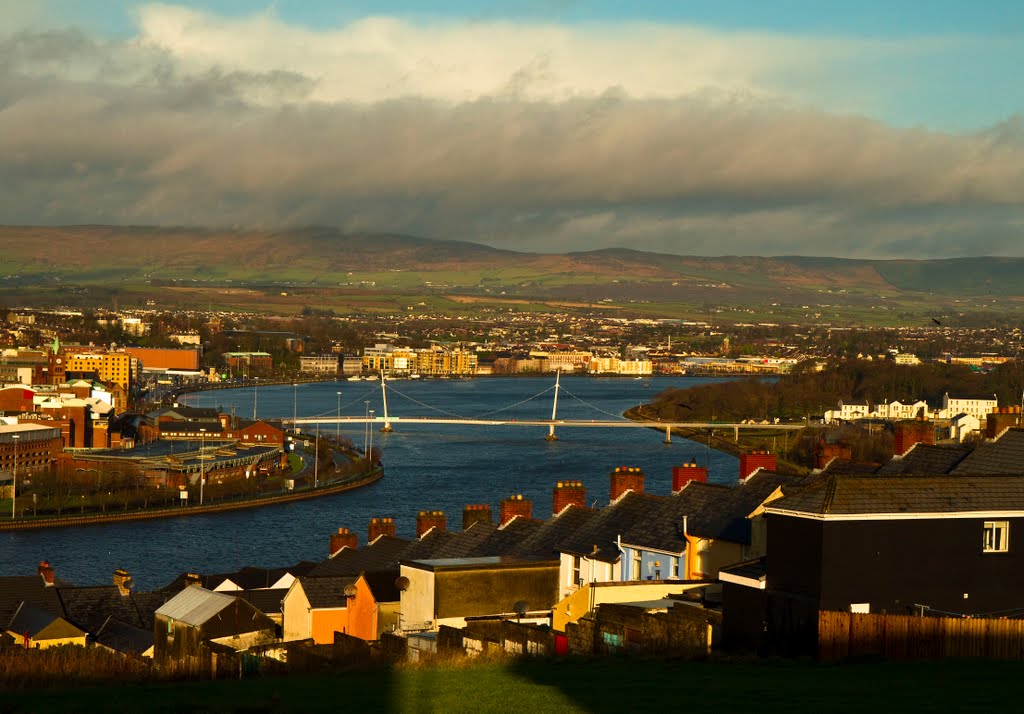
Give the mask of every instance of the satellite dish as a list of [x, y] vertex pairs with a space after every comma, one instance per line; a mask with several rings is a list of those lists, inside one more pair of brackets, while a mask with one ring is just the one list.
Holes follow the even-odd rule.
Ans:
[[403, 592], [408, 589], [410, 584], [410, 580], [405, 576], [400, 576], [395, 580], [395, 585], [398, 590]]
[[349, 584], [344, 587], [343, 593], [346, 598], [354, 598], [357, 593], [357, 589], [354, 584]]
[[520, 618], [526, 614], [529, 610], [528, 604], [525, 600], [521, 600], [516, 602], [513, 606], [513, 610]]

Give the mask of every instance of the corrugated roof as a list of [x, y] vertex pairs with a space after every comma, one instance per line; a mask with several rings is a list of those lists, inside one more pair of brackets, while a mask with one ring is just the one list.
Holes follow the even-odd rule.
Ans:
[[232, 604], [236, 598], [232, 596], [207, 590], [198, 586], [190, 586], [167, 602], [156, 611], [156, 615], [161, 615], [173, 620], [196, 626], [200, 626]]

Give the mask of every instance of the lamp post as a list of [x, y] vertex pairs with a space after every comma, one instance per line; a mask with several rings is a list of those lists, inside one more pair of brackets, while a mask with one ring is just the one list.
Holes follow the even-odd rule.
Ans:
[[364, 425], [364, 458], [367, 453], [367, 447], [370, 429], [369, 428], [369, 400], [364, 400], [364, 412], [365, 416]]
[[293, 383], [293, 432], [298, 432], [296, 423], [297, 417], [297, 383]]
[[201, 440], [201, 448], [199, 457], [200, 465], [200, 478], [199, 482], [200, 488], [200, 506], [204, 505], [203, 504], [205, 473], [204, 453], [205, 445], [205, 438], [206, 428], [200, 428]]
[[18, 462], [18, 448], [20, 436], [19, 434], [13, 434], [12, 437], [14, 445], [14, 461], [12, 479], [12, 489], [11, 493], [12, 497], [12, 512], [11, 517], [13, 521], [16, 516], [16, 485]]
[[[372, 451], [373, 429], [369, 429], [369, 450], [367, 453], [368, 462], [370, 470], [372, 470]], [[375, 411], [370, 409], [369, 415], [371, 422], [374, 418]]]
[[336, 443], [340, 443], [340, 432], [341, 404], [341, 400], [342, 392], [338, 390], [337, 395], [337, 399], [338, 405], [337, 412], [338, 422], [336, 426]]
[[257, 410], [258, 388], [258, 377], [254, 377], [253, 381], [254, 391], [253, 419], [254, 421], [257, 420]]
[[319, 442], [319, 421], [316, 426], [316, 428], [314, 458], [314, 490], [318, 484], [318, 472], [319, 458], [318, 454]]

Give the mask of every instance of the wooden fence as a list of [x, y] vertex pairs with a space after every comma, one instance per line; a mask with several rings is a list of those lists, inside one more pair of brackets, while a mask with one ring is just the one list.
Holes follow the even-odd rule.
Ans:
[[945, 618], [879, 614], [856, 614], [844, 612], [820, 611], [818, 629], [819, 656], [822, 661], [869, 655], [880, 655], [892, 660], [918, 660], [948, 658], [1024, 659], [1024, 620], [965, 618]]

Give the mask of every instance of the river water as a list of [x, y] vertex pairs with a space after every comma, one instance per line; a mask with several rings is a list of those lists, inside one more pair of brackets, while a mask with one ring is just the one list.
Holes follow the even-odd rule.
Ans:
[[[368, 521], [375, 516], [394, 516], [399, 536], [413, 537], [419, 510], [443, 510], [451, 530], [460, 528], [462, 507], [471, 503], [490, 503], [496, 518], [499, 499], [518, 493], [534, 502], [534, 517], [550, 517], [552, 489], [557, 480], [582, 480], [591, 503], [605, 505], [609, 497], [609, 473], [618, 465], [640, 466], [646, 474], [646, 492], [665, 495], [671, 491], [671, 467], [691, 460], [710, 465], [709, 480], [726, 484], [737, 480], [737, 459], [683, 438], [666, 447], [663, 433], [645, 429], [591, 428], [559, 429], [559, 441], [545, 441], [546, 428], [400, 424], [392, 434], [373, 433], [373, 446], [381, 448], [386, 477], [373, 485], [350, 492], [297, 503], [220, 514], [0, 535], [0, 575], [33, 574], [39, 561], [47, 558], [59, 577], [80, 584], [108, 584], [115, 568], [127, 568], [142, 591], [162, 586], [184, 571], [225, 572], [244, 566], [278, 566], [326, 557], [329, 534], [344, 525], [356, 531], [364, 545]], [[391, 415], [474, 417], [522, 402], [493, 416], [507, 419], [551, 418], [554, 378], [493, 378], [465, 380], [424, 380], [388, 382]], [[252, 417], [254, 395], [259, 417], [337, 416], [340, 390], [341, 414], [361, 417], [368, 408], [383, 414], [379, 381], [272, 386], [203, 392], [187, 396], [188, 405], [217, 407]], [[662, 390], [721, 380], [697, 378], [605, 379], [563, 376], [557, 416], [568, 419], [612, 420], [631, 406], [649, 401]], [[361, 448], [367, 433], [362, 426], [342, 428], [341, 434]], [[334, 436], [336, 426], [324, 425], [321, 430]]]

